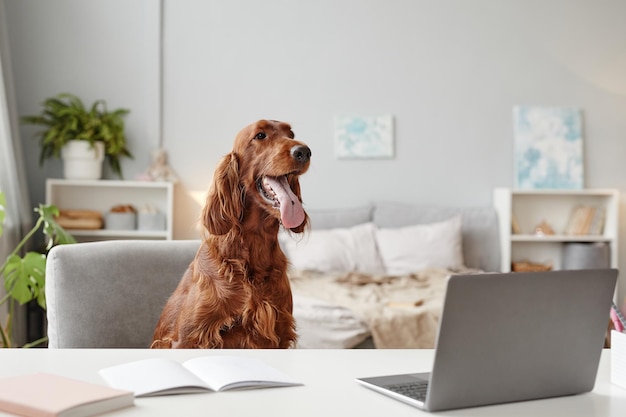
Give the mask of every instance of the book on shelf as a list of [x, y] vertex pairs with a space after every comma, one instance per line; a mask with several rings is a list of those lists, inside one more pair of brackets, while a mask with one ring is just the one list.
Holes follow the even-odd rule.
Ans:
[[597, 208], [591, 221], [589, 230], [587, 234], [594, 235], [602, 235], [604, 232], [604, 226], [606, 214], [604, 208]]
[[511, 230], [512, 234], [521, 234], [522, 232], [516, 217], [513, 213], [511, 220], [512, 222], [511, 226]]
[[37, 373], [1, 378], [0, 382], [0, 411], [22, 416], [33, 417], [61, 417], [65, 416], [80, 417], [92, 416], [135, 405], [132, 391], [116, 389], [110, 387], [47, 373]]
[[577, 205], [572, 211], [568, 220], [564, 233], [568, 235], [598, 235], [603, 233], [605, 214], [605, 209], [601, 207], [597, 207], [582, 205]]
[[110, 386], [120, 389], [133, 391], [136, 397], [152, 396], [173, 394], [223, 391], [233, 389], [242, 389], [280, 387], [302, 385], [287, 375], [255, 358], [227, 356], [201, 356], [181, 363], [172, 359], [162, 358], [153, 358], [126, 363], [102, 369], [98, 372]]

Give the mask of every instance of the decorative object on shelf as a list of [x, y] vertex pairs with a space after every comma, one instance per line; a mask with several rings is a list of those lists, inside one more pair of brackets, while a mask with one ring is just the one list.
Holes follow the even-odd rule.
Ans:
[[137, 211], [133, 205], [116, 205], [110, 209], [110, 210], [105, 216], [105, 228], [109, 230], [135, 230], [137, 227]]
[[102, 164], [104, 160], [104, 143], [100, 142], [95, 142], [92, 146], [89, 142], [77, 140], [70, 140], [65, 144], [61, 150], [61, 157], [63, 161], [64, 177], [70, 179], [100, 179], [102, 176]]
[[164, 148], [159, 148], [152, 152], [152, 162], [146, 172], [137, 177], [138, 180], [157, 181], [163, 181], [176, 182], [178, 179], [172, 168], [169, 165], [167, 159], [167, 153]]
[[122, 174], [120, 162], [121, 157], [133, 157], [127, 147], [123, 117], [130, 111], [126, 109], [119, 109], [109, 112], [104, 100], [98, 100], [87, 110], [80, 98], [68, 93], [64, 93], [47, 99], [42, 103], [43, 107], [42, 114], [22, 117], [22, 123], [44, 126], [44, 130], [36, 133], [41, 148], [40, 159], [41, 166], [45, 160], [53, 157], [57, 158], [76, 155], [78, 151], [74, 148], [70, 150], [64, 149], [68, 144], [75, 141], [84, 142], [89, 145], [69, 145], [87, 149], [89, 152], [80, 157], [77, 162], [64, 162], [64, 176], [69, 179], [100, 179], [102, 175], [102, 160], [106, 157], [113, 172], [121, 178]]
[[534, 230], [534, 234], [540, 236], [544, 236], [553, 235], [555, 234], [553, 228], [544, 220], [536, 226]]
[[103, 217], [101, 212], [96, 210], [76, 210], [72, 209], [68, 210], [60, 210], [58, 216], [55, 217], [58, 224], [67, 229], [74, 230], [95, 230], [102, 229], [103, 225]]
[[159, 212], [157, 208], [151, 205], [144, 205], [139, 211], [137, 217], [137, 229], [147, 231], [160, 231], [166, 229], [166, 221], [164, 213]]
[[562, 269], [602, 269], [610, 267], [610, 249], [607, 243], [603, 242], [580, 243], [576, 242], [563, 244], [562, 253]]
[[583, 189], [583, 147], [581, 110], [572, 108], [516, 106], [514, 110], [515, 186], [520, 189]]
[[[59, 210], [54, 206], [41, 204], [34, 210], [39, 216], [34, 226], [17, 245], [0, 266], [0, 276], [3, 280], [6, 293], [0, 300], [0, 305], [8, 304], [8, 314], [6, 323], [0, 323], [0, 348], [15, 347], [13, 336], [13, 320], [16, 302], [22, 305], [35, 300], [41, 308], [46, 309], [45, 292], [45, 277], [47, 253], [54, 245], [61, 244], [75, 243], [74, 238], [63, 229], [55, 220]], [[23, 248], [27, 245], [40, 229], [47, 239], [47, 244], [44, 253], [30, 251], [21, 256]], [[0, 237], [2, 236], [5, 216], [6, 200], [4, 193], [0, 192]], [[22, 347], [36, 346], [45, 342], [48, 338], [44, 338], [28, 343]]]
[[533, 272], [548, 271], [552, 270], [553, 266], [551, 262], [541, 263], [536, 263], [528, 261], [520, 261], [512, 263], [512, 272]]
[[337, 116], [334, 121], [335, 143], [335, 153], [338, 158], [393, 158], [394, 154], [393, 137], [393, 117], [389, 115], [375, 117], [357, 116]]
[[584, 205], [576, 205], [572, 211], [565, 229], [564, 234], [571, 235], [600, 235], [603, 233], [605, 218], [605, 210], [603, 207], [599, 207]]

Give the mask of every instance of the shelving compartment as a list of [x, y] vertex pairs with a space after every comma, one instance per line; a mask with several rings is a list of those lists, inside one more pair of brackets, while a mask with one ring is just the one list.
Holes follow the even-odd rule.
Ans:
[[173, 199], [173, 184], [165, 182], [119, 181], [108, 180], [79, 181], [56, 179], [48, 179], [46, 186], [46, 203], [55, 205], [61, 210], [93, 210], [98, 211], [104, 216], [113, 207], [119, 205], [132, 205], [138, 212], [147, 205], [151, 206], [165, 215], [166, 224], [164, 230], [136, 230], [78, 229], [70, 229], [69, 232], [80, 241], [114, 239], [172, 239]]
[[[494, 192], [494, 206], [498, 212], [500, 227], [502, 271], [510, 271], [514, 262], [550, 263], [554, 269], [563, 269], [563, 251], [566, 244], [573, 243], [580, 243], [592, 245], [608, 245], [611, 267], [616, 267], [617, 263], [619, 194], [617, 190], [607, 189], [561, 190], [513, 190], [506, 188], [497, 188]], [[600, 233], [570, 234], [566, 232], [571, 221], [575, 208], [581, 206], [592, 208], [603, 214], [603, 226]], [[555, 232], [551, 234], [537, 233], [536, 229], [543, 221]]]

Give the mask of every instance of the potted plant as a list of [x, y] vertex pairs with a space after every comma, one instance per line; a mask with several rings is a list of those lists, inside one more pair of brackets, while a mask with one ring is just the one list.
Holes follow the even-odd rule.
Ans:
[[[42, 103], [43, 109], [39, 115], [25, 116], [21, 118], [22, 123], [44, 126], [44, 130], [36, 133], [41, 149], [39, 162], [41, 166], [46, 159], [63, 157], [65, 177], [76, 179], [101, 179], [102, 160], [106, 157], [113, 172], [122, 178], [120, 158], [125, 157], [133, 158], [127, 147], [127, 140], [124, 130], [124, 116], [130, 111], [126, 109], [119, 109], [109, 112], [104, 100], [97, 100], [89, 109], [85, 107], [81, 99], [71, 94], [64, 93], [47, 99]], [[75, 156], [77, 147], [88, 152], [92, 155], [88, 157], [82, 156], [76, 163], [69, 162], [70, 166], [65, 158]], [[87, 167], [86, 158], [97, 161], [95, 168]], [[73, 168], [86, 168], [84, 172], [74, 172]]]
[[[56, 244], [76, 243], [75, 239], [56, 223], [55, 218], [59, 214], [59, 210], [54, 206], [41, 204], [33, 210], [40, 215], [34, 226], [24, 237], [7, 257], [5, 261], [0, 264], [0, 278], [3, 278], [6, 293], [0, 300], [0, 307], [8, 303], [8, 314], [6, 323], [0, 323], [0, 347], [14, 347], [13, 336], [13, 323], [14, 311], [16, 302], [22, 305], [35, 300], [41, 308], [45, 309], [45, 286], [46, 254], [36, 252], [30, 251], [21, 256], [22, 250], [36, 234], [40, 228], [48, 240], [45, 250], [46, 253]], [[2, 236], [5, 215], [6, 199], [4, 193], [0, 192], [0, 236]], [[45, 337], [22, 347], [35, 346], [46, 341]]]

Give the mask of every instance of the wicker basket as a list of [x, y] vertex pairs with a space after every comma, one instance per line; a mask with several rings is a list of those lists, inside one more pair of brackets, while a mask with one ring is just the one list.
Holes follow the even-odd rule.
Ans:
[[533, 272], [548, 271], [552, 270], [553, 265], [550, 263], [543, 264], [541, 263], [534, 263], [527, 261], [522, 261], [518, 262], [512, 262], [512, 272]]

